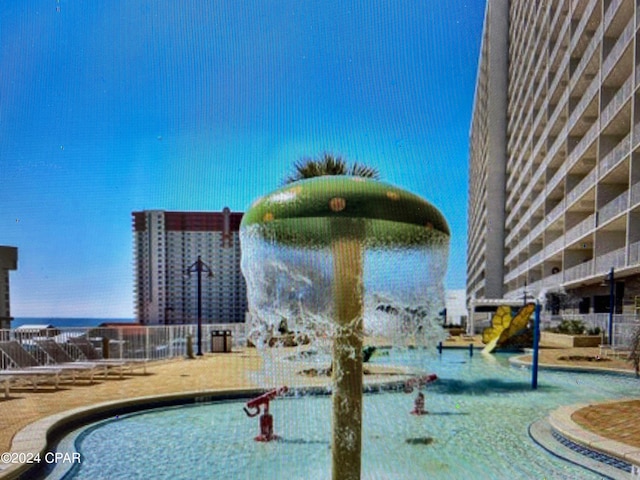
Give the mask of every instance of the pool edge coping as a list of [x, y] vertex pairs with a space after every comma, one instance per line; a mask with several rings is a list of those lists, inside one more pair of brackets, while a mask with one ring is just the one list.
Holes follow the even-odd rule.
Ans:
[[[587, 449], [605, 454], [640, 468], [640, 448], [628, 445], [599, 435], [586, 429], [573, 421], [571, 417], [576, 411], [595, 405], [621, 403], [621, 402], [638, 400], [638, 396], [590, 403], [579, 403], [562, 406], [550, 412], [547, 418], [551, 428], [567, 439]], [[568, 366], [553, 364], [539, 364], [539, 367], [544, 369], [591, 373], [610, 373], [618, 375], [630, 376], [635, 375], [633, 371], [609, 368], [581, 366]], [[508, 358], [511, 365], [531, 367], [531, 362], [522, 360], [523, 355]]]

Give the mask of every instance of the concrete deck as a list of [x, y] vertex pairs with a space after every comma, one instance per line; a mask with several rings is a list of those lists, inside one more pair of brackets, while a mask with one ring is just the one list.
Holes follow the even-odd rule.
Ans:
[[[246, 349], [240, 352], [213, 354], [207, 354], [194, 360], [180, 359], [150, 364], [146, 375], [140, 374], [128, 375], [121, 379], [115, 376], [90, 384], [62, 384], [59, 390], [44, 385], [36, 391], [30, 388], [12, 389], [10, 398], [0, 400], [0, 453], [18, 449], [24, 451], [24, 446], [43, 445], [48, 425], [43, 419], [57, 420], [72, 410], [78, 411], [95, 405], [135, 398], [196, 392], [209, 393], [222, 390], [228, 391], [258, 388], [251, 380], [251, 373], [260, 369], [261, 359], [254, 349]], [[585, 440], [587, 446], [598, 442], [606, 447], [610, 446], [613, 454], [624, 451], [630, 462], [640, 466], [640, 398], [627, 400], [560, 409], [551, 416], [571, 431], [572, 438]], [[609, 361], [588, 361], [587, 358], [595, 358], [599, 352], [597, 348], [543, 348], [540, 352], [540, 365], [545, 366], [555, 365], [574, 368], [609, 369], [632, 372], [631, 364], [622, 359], [613, 359]], [[325, 377], [305, 379], [307, 385], [322, 385], [329, 380]], [[469, 340], [457, 340], [444, 345], [462, 347], [469, 344]], [[6, 477], [6, 465], [0, 465], [0, 478]], [[629, 392], [630, 396], [639, 395], [639, 391]], [[521, 357], [525, 361], [530, 361], [530, 355]], [[574, 360], [584, 356], [585, 360]], [[566, 360], [570, 356], [575, 359]]]

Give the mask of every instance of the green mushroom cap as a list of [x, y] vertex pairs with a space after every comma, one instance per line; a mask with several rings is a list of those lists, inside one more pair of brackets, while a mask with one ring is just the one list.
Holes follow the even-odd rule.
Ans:
[[[447, 222], [439, 210], [421, 197], [389, 184], [353, 176], [322, 176], [289, 184], [257, 200], [243, 216], [241, 228], [254, 227], [263, 238], [287, 244], [305, 246], [327, 246], [338, 231], [359, 236], [366, 244], [374, 246], [408, 246], [440, 243], [448, 239], [450, 232]], [[365, 225], [361, 229], [356, 225]]]

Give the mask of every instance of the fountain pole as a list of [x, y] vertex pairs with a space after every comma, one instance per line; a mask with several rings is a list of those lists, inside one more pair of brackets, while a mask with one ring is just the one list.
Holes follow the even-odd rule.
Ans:
[[360, 480], [361, 466], [362, 394], [363, 393], [362, 380], [363, 360], [362, 356], [363, 338], [363, 256], [362, 247], [364, 235], [364, 223], [360, 220], [331, 219], [334, 283], [333, 287], [336, 329], [333, 345], [332, 383], [333, 387], [332, 404], [333, 408], [332, 429], [332, 480]]
[[[330, 248], [333, 262], [333, 319], [335, 323], [335, 332], [333, 336], [332, 381], [333, 387], [332, 408], [332, 480], [359, 480], [361, 471], [363, 370], [364, 260], [365, 248], [397, 246], [430, 246], [447, 247], [450, 233], [445, 219], [438, 210], [422, 198], [388, 184], [354, 177], [326, 176], [295, 182], [257, 200], [243, 216], [241, 231], [257, 225], [257, 235], [268, 242], [294, 246]], [[243, 261], [243, 271], [254, 268]]]

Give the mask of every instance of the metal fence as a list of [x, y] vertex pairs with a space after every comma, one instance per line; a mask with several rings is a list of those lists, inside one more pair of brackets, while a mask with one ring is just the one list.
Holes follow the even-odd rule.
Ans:
[[[10, 329], [0, 330], [0, 341], [16, 341], [42, 364], [50, 362], [47, 356], [37, 345], [37, 339], [53, 339], [73, 357], [77, 358], [80, 354], [79, 350], [73, 345], [72, 338], [87, 338], [96, 350], [104, 357], [115, 359], [146, 359], [152, 361], [186, 356], [187, 352], [187, 337], [191, 335], [194, 354], [197, 352], [197, 324], [183, 325], [154, 326], [136, 325], [117, 327], [77, 327], [24, 330]], [[246, 346], [245, 323], [226, 323], [224, 324], [202, 324], [202, 353], [208, 353], [217, 348], [213, 337], [224, 331], [231, 331], [231, 348]], [[9, 365], [8, 358], [0, 358], [0, 368], [5, 368]]]
[[[541, 316], [541, 330], [557, 327], [564, 320], [574, 320], [581, 321], [587, 330], [594, 331], [597, 327], [602, 334], [607, 335], [609, 328], [609, 313], [595, 313], [591, 314], [578, 314], [544, 315]], [[640, 328], [640, 317], [632, 314], [616, 314], [612, 316], [613, 325], [611, 345], [618, 347], [625, 347], [629, 346], [636, 330]]]

